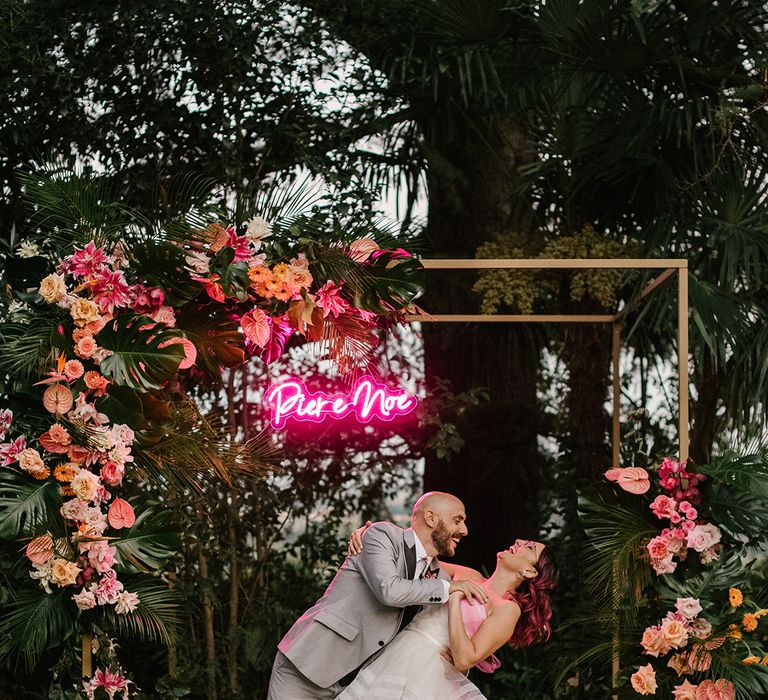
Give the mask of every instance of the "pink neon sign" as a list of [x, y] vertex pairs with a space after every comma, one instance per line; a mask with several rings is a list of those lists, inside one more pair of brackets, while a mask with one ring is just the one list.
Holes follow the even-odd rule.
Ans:
[[322, 392], [311, 393], [300, 379], [293, 378], [282, 381], [270, 387], [266, 394], [265, 401], [271, 408], [271, 424], [278, 429], [284, 426], [289, 417], [299, 421], [321, 422], [327, 418], [340, 419], [351, 415], [364, 424], [374, 418], [391, 420], [398, 416], [406, 415], [416, 408], [417, 398], [404, 391], [391, 389], [366, 375], [356, 382], [348, 394], [337, 394], [329, 395]]

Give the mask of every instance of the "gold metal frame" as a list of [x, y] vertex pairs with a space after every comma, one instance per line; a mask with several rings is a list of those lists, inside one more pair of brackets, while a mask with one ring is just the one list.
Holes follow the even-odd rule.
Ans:
[[540, 270], [549, 269], [657, 269], [664, 270], [644, 288], [639, 295], [615, 314], [586, 315], [564, 314], [520, 314], [506, 315], [464, 314], [410, 315], [405, 318], [410, 322], [441, 323], [608, 323], [612, 324], [612, 365], [613, 369], [612, 388], [613, 413], [612, 434], [612, 463], [614, 467], [620, 466], [620, 387], [619, 364], [622, 324], [627, 313], [668, 280], [676, 276], [678, 284], [678, 371], [679, 393], [679, 459], [684, 460], [688, 458], [689, 444], [688, 304], [688, 261], [684, 259], [426, 259], [421, 261], [426, 270], [471, 270], [516, 269]]
[[[405, 318], [410, 322], [443, 323], [611, 323], [612, 329], [612, 467], [620, 467], [621, 432], [620, 427], [620, 378], [619, 367], [622, 325], [626, 314], [675, 275], [678, 283], [678, 371], [679, 393], [679, 459], [688, 459], [689, 443], [688, 293], [687, 260], [683, 259], [426, 259], [421, 262], [426, 269], [459, 270], [520, 269], [536, 270], [553, 269], [662, 269], [661, 273], [645, 286], [639, 295], [614, 314], [591, 315], [553, 314], [485, 315], [481, 314], [437, 315], [410, 315]], [[614, 635], [614, 649], [612, 661], [612, 698], [616, 699], [620, 662], [618, 648], [618, 638]]]

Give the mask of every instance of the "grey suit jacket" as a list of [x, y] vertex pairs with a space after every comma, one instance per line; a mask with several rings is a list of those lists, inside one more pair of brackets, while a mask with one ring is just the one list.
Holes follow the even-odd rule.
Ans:
[[294, 664], [303, 675], [318, 686], [326, 688], [338, 681], [391, 641], [397, 633], [405, 606], [438, 604], [443, 596], [444, 582], [450, 577], [442, 569], [432, 567], [438, 578], [412, 580], [415, 564], [415, 532], [411, 529], [404, 530], [390, 523], [380, 522], [373, 525], [367, 530], [363, 539], [363, 551], [357, 556], [347, 558], [321, 598], [297, 620], [278, 645], [279, 650]]

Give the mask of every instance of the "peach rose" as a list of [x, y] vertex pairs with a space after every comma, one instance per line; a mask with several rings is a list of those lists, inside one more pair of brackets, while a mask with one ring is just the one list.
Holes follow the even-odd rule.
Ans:
[[635, 691], [642, 695], [654, 695], [657, 689], [656, 674], [650, 663], [639, 668], [631, 677], [631, 685]]
[[303, 270], [295, 268], [292, 268], [292, 283], [297, 287], [307, 289], [311, 286], [313, 279], [311, 273], [307, 270]]
[[678, 649], [684, 647], [688, 641], [688, 633], [683, 623], [677, 620], [664, 620], [661, 624], [660, 635], [668, 642], [670, 646]]
[[18, 458], [19, 465], [23, 470], [32, 475], [41, 474], [47, 470], [38, 451], [32, 448], [26, 448], [19, 453]]
[[88, 334], [84, 334], [77, 342], [75, 348], [75, 352], [78, 356], [86, 359], [92, 357], [97, 348], [96, 342], [92, 335]]
[[51, 568], [51, 580], [59, 586], [75, 585], [77, 577], [81, 570], [75, 563], [62, 559], [54, 559]]
[[656, 657], [669, 651], [671, 647], [667, 639], [660, 635], [660, 627], [649, 627], [644, 631], [641, 644], [645, 650], [646, 654]]
[[57, 274], [50, 274], [42, 280], [39, 289], [40, 294], [46, 303], [55, 303], [61, 300], [67, 294], [66, 285], [63, 278]]
[[78, 499], [85, 501], [93, 501], [99, 493], [100, 483], [98, 476], [82, 468], [73, 479], [71, 483], [71, 488]]
[[77, 326], [81, 327], [100, 318], [98, 306], [90, 300], [83, 298], [78, 298], [73, 304], [70, 309], [70, 313]]

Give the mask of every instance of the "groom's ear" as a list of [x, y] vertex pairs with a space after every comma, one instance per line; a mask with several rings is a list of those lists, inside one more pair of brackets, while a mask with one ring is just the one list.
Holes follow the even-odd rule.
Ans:
[[433, 528], [435, 527], [438, 519], [437, 515], [434, 511], [430, 509], [426, 509], [424, 512], [423, 517], [424, 522], [430, 527]]

